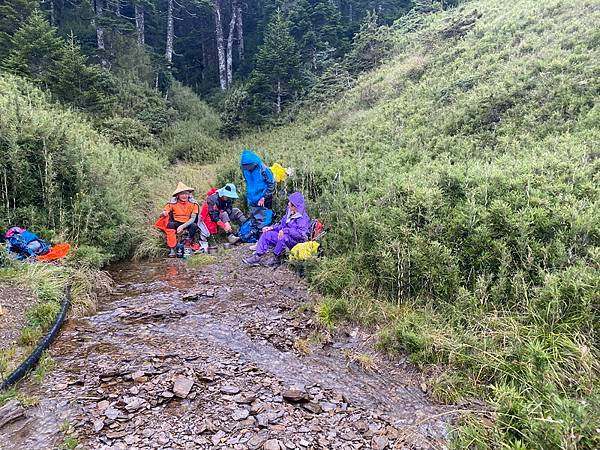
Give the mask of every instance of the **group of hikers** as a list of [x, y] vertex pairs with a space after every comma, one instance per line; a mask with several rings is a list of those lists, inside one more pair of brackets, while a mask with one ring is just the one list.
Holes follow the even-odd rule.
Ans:
[[[272, 170], [251, 150], [243, 150], [240, 162], [246, 186], [246, 199], [249, 218], [233, 203], [239, 197], [236, 186], [231, 182], [218, 189], [214, 188], [207, 192], [206, 198], [201, 205], [193, 196], [194, 189], [179, 182], [169, 202], [165, 205], [157, 226], [165, 232], [170, 257], [178, 257], [177, 248], [182, 242], [186, 254], [208, 252], [208, 238], [222, 230], [226, 235], [228, 243], [233, 244], [240, 242], [256, 242], [253, 255], [243, 260], [246, 264], [253, 265], [277, 266], [281, 263], [286, 251], [309, 239], [311, 228], [311, 221], [305, 209], [304, 196], [299, 192], [294, 192], [289, 196], [286, 212], [279, 222], [272, 225], [273, 213], [272, 209], [276, 183]], [[272, 257], [263, 262], [263, 257], [272, 249], [273, 253]]]

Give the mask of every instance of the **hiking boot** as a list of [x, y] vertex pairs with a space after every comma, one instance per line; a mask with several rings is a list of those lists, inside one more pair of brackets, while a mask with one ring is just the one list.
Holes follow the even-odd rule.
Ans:
[[184, 257], [192, 256], [194, 253], [193, 249], [190, 247], [188, 247], [184, 249]]
[[235, 235], [236, 234], [228, 234], [227, 237], [227, 241], [232, 245], [237, 243], [240, 241], [240, 237]]
[[170, 248], [170, 250], [168, 256], [170, 258], [175, 258], [177, 255], [176, 249], [174, 248]]
[[257, 255], [258, 254], [253, 254], [253, 255], [247, 258], [244, 258], [243, 261], [245, 264], [253, 266], [259, 266], [261, 261], [261, 256]]
[[280, 256], [274, 255], [262, 264], [263, 266], [267, 267], [271, 267], [275, 268], [281, 265], [284, 259]]

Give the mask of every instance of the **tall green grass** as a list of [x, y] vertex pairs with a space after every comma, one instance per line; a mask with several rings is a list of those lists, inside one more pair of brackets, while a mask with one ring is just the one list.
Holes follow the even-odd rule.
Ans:
[[[477, 416], [464, 418], [454, 442], [457, 448], [598, 448], [600, 417], [598, 381], [600, 286], [600, 188], [598, 143], [600, 139], [600, 7], [596, 1], [475, 0], [451, 11], [415, 17], [396, 25], [391, 37], [395, 43], [394, 56], [385, 66], [367, 75], [323, 110], [314, 110], [291, 126], [244, 136], [236, 146], [255, 148], [269, 161], [295, 167], [297, 174], [284, 188], [302, 190], [309, 198], [310, 211], [323, 219], [329, 230], [323, 244], [327, 256], [309, 278], [324, 293], [361, 306], [346, 308], [355, 319], [367, 316], [381, 327], [381, 345], [386, 349], [410, 352], [412, 361], [423, 366], [440, 363], [447, 370], [434, 391], [439, 399], [453, 402], [474, 396], [484, 399], [496, 410], [492, 422]], [[221, 179], [239, 179], [238, 161], [234, 157], [220, 172]], [[378, 318], [371, 310], [382, 301], [396, 309]]]
[[[0, 73], [0, 230], [15, 225], [28, 227], [47, 239], [58, 241], [66, 240], [80, 246], [77, 252], [80, 260], [86, 259], [86, 265], [102, 266], [109, 259], [126, 257], [148, 239], [152, 223], [178, 181], [184, 181], [204, 192], [211, 169], [207, 167], [201, 170], [194, 167], [184, 168], [169, 165], [170, 147], [162, 152], [155, 142], [148, 148], [139, 148], [111, 143], [108, 137], [96, 131], [86, 116], [53, 103], [46, 94], [21, 78]], [[218, 131], [217, 117], [187, 89], [177, 85], [173, 89], [171, 103], [185, 124], [196, 124], [203, 127], [201, 133], [212, 135]], [[170, 130], [177, 130], [177, 122]]]

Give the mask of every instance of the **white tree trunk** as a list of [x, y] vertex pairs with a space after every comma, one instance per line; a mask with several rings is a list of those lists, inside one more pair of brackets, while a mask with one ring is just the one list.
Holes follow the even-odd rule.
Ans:
[[227, 79], [226, 64], [225, 47], [221, 14], [221, 0], [214, 0], [215, 29], [216, 33], [217, 52], [219, 72], [219, 76], [220, 86], [222, 90], [227, 90]]
[[174, 20], [173, 16], [174, 4], [174, 0], [168, 0], [167, 17], [167, 30], [166, 43], [165, 58], [168, 64], [172, 64], [173, 51], [174, 31]]
[[56, 17], [55, 6], [54, 0], [50, 0], [50, 22], [52, 26], [56, 26], [57, 25], [56, 21]]
[[92, 24], [96, 30], [97, 44], [97, 48], [100, 50], [105, 50], [104, 34], [104, 30], [102, 26], [97, 23], [102, 19], [104, 7], [103, 0], [95, 0], [95, 17], [92, 21]]
[[280, 114], [282, 109], [281, 105], [282, 101], [282, 95], [281, 82], [282, 81], [278, 80], [277, 85], [277, 114]]
[[243, 26], [242, 7], [239, 0], [236, 3], [236, 20], [237, 18], [236, 24], [238, 47], [238, 53], [239, 61], [244, 61], [244, 37]]
[[135, 10], [135, 16], [137, 36], [137, 41], [139, 46], [145, 46], [145, 11], [143, 6], [136, 3], [134, 6]]
[[236, 13], [237, 9], [235, 0], [232, 3], [232, 13], [229, 26], [229, 32], [227, 40], [227, 59], [226, 63], [227, 81], [227, 88], [230, 88], [233, 82], [233, 44], [235, 31], [236, 21]]

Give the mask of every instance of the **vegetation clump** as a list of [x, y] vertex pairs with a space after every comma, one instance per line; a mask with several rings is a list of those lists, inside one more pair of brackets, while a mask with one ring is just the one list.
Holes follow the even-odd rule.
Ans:
[[[486, 400], [497, 411], [493, 423], [475, 416], [465, 418], [455, 438], [456, 448], [598, 448], [598, 381], [600, 286], [599, 258], [600, 230], [597, 144], [600, 140], [600, 64], [595, 25], [600, 19], [600, 11], [592, 1], [560, 2], [475, 0], [448, 12], [406, 17], [387, 30], [393, 58], [365, 76], [327, 108], [283, 128], [245, 135], [240, 145], [259, 149], [268, 159], [295, 167], [297, 176], [287, 183], [285, 190], [302, 190], [329, 229], [322, 246], [327, 257], [308, 277], [314, 285], [333, 299], [318, 305], [317, 314], [324, 326], [332, 326], [339, 317], [362, 318], [381, 327], [380, 344], [384, 349], [409, 353], [412, 361], [421, 366], [440, 365], [449, 371], [436, 385], [434, 396], [452, 402], [475, 396]], [[222, 171], [228, 178], [235, 174], [234, 163]]]

